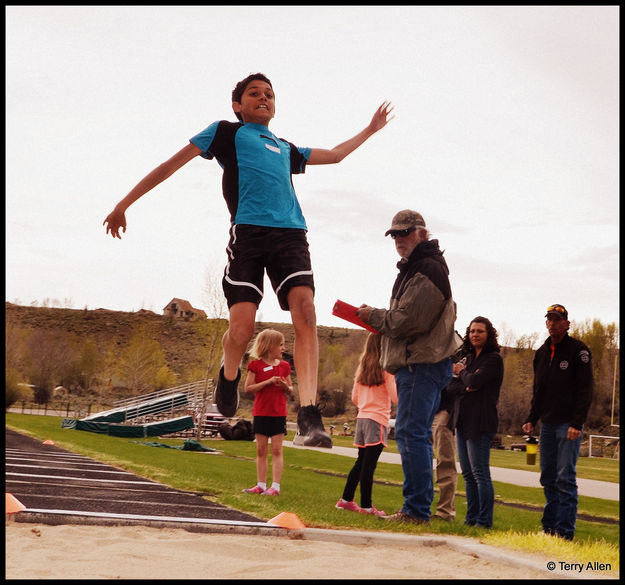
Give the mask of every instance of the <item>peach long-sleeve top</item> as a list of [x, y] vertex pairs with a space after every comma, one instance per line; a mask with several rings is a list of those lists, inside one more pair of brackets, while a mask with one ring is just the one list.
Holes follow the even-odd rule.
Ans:
[[375, 386], [364, 386], [355, 380], [352, 391], [352, 402], [357, 406], [358, 410], [357, 418], [365, 418], [373, 420], [386, 427], [389, 425], [391, 410], [391, 403], [397, 404], [397, 389], [394, 375], [384, 371], [384, 381], [381, 385]]

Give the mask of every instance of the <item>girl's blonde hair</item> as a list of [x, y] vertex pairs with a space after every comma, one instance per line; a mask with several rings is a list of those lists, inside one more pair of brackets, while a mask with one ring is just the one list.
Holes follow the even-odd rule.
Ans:
[[250, 351], [250, 356], [255, 359], [260, 359], [267, 355], [271, 349], [277, 345], [281, 344], [284, 340], [283, 334], [278, 331], [271, 329], [265, 329], [258, 334], [254, 341]]
[[384, 380], [384, 371], [380, 364], [380, 351], [381, 335], [369, 333], [365, 345], [356, 373], [355, 378], [357, 382], [366, 386], [377, 386], [383, 384]]

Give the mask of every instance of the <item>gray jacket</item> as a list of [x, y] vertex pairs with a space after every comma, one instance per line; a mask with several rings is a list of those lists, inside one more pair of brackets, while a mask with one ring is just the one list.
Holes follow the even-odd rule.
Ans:
[[393, 288], [389, 309], [372, 309], [367, 322], [383, 335], [381, 342], [381, 366], [392, 374], [407, 365], [424, 363], [431, 364], [437, 363], [455, 354], [462, 344], [462, 339], [455, 333], [456, 304], [452, 298], [448, 275], [448, 267], [438, 246], [438, 240], [428, 240], [418, 245], [407, 261], [403, 260], [398, 263], [399, 272]]

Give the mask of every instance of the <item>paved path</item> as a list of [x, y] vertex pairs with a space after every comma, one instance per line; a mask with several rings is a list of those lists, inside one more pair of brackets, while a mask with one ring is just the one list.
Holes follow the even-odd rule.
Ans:
[[[540, 484], [538, 471], [529, 471], [495, 467], [491, 467], [491, 476], [493, 481], [543, 489]], [[619, 483], [607, 482], [581, 478], [577, 477], [579, 495], [611, 500], [619, 501]], [[294, 446], [291, 441], [284, 441], [283, 445], [298, 448], [306, 448], [329, 453], [357, 458], [357, 448], [334, 446], [331, 450], [320, 448]], [[401, 464], [400, 454], [391, 452], [383, 451], [380, 457], [379, 461], [387, 463]], [[457, 463], [459, 473], [460, 468]]]

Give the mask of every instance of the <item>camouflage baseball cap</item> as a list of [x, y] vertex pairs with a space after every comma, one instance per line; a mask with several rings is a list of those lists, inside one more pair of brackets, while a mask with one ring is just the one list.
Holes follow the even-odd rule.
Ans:
[[385, 236], [388, 236], [391, 232], [403, 230], [416, 227], [426, 227], [426, 225], [422, 215], [416, 211], [408, 210], [402, 210], [396, 214], [393, 218], [391, 227], [386, 231]]

